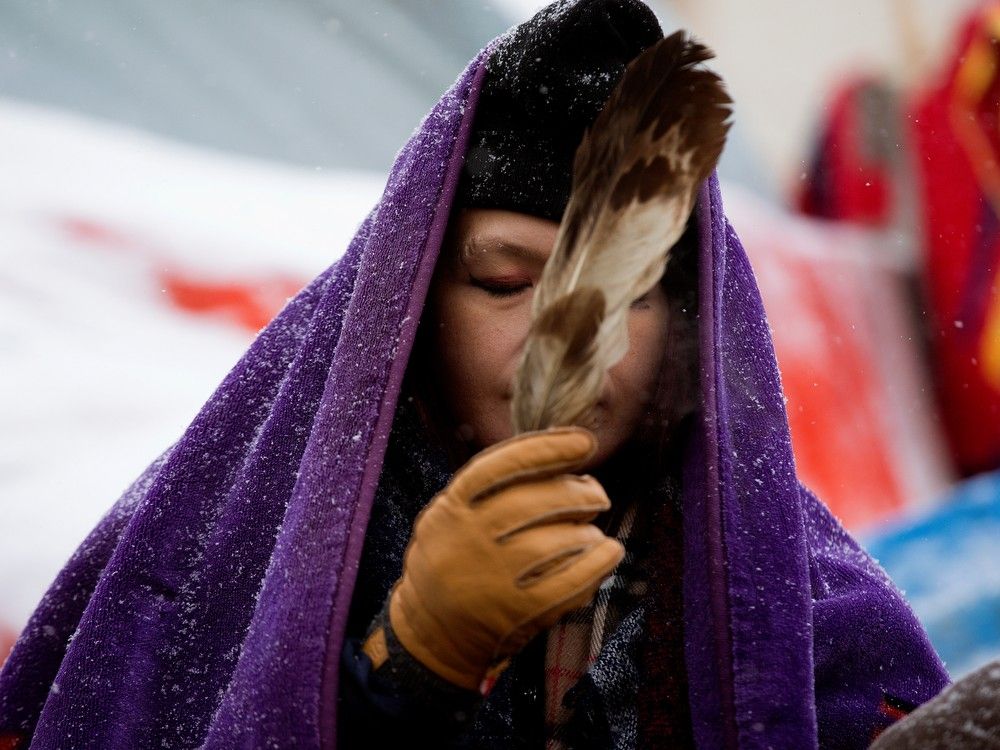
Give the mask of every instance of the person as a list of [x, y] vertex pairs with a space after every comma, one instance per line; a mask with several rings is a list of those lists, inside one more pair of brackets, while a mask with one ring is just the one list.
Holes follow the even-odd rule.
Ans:
[[995, 750], [1000, 747], [1000, 660], [994, 659], [961, 678], [881, 734], [872, 746], [870, 750], [921, 750], [925, 748], [960, 748], [964, 750]]
[[746, 256], [723, 214], [717, 178], [703, 186], [689, 226], [658, 285], [629, 310], [630, 352], [608, 375], [600, 402], [584, 425], [511, 436], [510, 381], [529, 318], [531, 289], [549, 252], [569, 193], [573, 151], [630, 60], [663, 36], [654, 15], [638, 0], [560, 0], [488, 46], [442, 97], [397, 157], [383, 195], [342, 258], [303, 290], [260, 335], [181, 437], [137, 480], [77, 551], [41, 602], [0, 675], [0, 737], [10, 747], [381, 747], [402, 741], [439, 747], [783, 747], [864, 748], [902, 709], [924, 702], [944, 687], [948, 678], [915, 618], [887, 577], [796, 478], [779, 379], [764, 313]]

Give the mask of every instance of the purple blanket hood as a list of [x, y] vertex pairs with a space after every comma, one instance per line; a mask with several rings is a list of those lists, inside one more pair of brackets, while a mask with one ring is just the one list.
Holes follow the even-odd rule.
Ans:
[[[299, 294], [259, 336], [177, 442], [130, 488], [73, 556], [41, 602], [0, 676], [0, 745], [39, 748], [76, 747], [335, 748], [339, 653], [363, 540], [400, 386], [449, 213], [484, 70], [482, 52], [423, 121], [394, 164], [382, 199], [360, 228], [345, 255]], [[747, 257], [724, 217], [716, 178], [702, 190], [696, 214], [700, 229], [702, 419], [687, 460], [684, 479], [686, 656], [694, 733], [700, 748], [862, 747], [889, 719], [879, 712], [887, 698], [918, 703], [933, 696], [948, 679], [916, 621], [886, 577], [797, 482], [769, 330]]]

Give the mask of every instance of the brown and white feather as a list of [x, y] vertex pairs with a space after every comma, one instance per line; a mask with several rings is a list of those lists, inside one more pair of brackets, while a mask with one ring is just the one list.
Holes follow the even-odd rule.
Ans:
[[531, 324], [514, 384], [512, 414], [516, 432], [580, 423], [598, 401], [606, 372], [625, 356], [628, 348], [628, 316], [631, 305], [659, 282], [671, 248], [680, 238], [693, 208], [699, 187], [717, 165], [728, 128], [731, 102], [718, 76], [700, 65], [714, 55], [681, 31], [661, 40], [633, 60], [579, 146], [574, 159], [572, 192], [553, 249], [534, 293]]

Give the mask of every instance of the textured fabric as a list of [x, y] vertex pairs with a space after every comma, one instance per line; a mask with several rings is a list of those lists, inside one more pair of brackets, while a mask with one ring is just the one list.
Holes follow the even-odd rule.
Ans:
[[[394, 635], [386, 617], [386, 601], [391, 588], [402, 572], [403, 558], [416, 516], [431, 498], [445, 487], [452, 475], [448, 457], [432, 440], [423, 426], [416, 401], [404, 391], [396, 411], [362, 554], [346, 632], [347, 640], [344, 648], [338, 734], [343, 747], [391, 747], [420, 735], [428, 746], [457, 747], [482, 699], [479, 694], [456, 687], [424, 667], [405, 651]], [[361, 644], [373, 627], [385, 627], [389, 657], [383, 666], [373, 672], [370, 661], [361, 651]]]
[[1000, 280], [1000, 131], [997, 114], [1000, 109], [1000, 4], [994, 0], [975, 4], [970, 9], [939, 72], [926, 78], [926, 89], [920, 93], [904, 120], [910, 131], [903, 136], [915, 149], [910, 159], [915, 171], [921, 229], [922, 288], [927, 291], [928, 333], [941, 416], [957, 467], [965, 476], [1000, 468], [1000, 295], [997, 291]]
[[402, 572], [404, 555], [416, 517], [425, 505], [448, 484], [453, 475], [448, 456], [430, 438], [423, 426], [417, 402], [411, 395], [403, 395], [397, 408], [363, 547], [346, 633], [352, 637], [361, 638], [367, 634], [372, 620], [382, 611], [391, 588]]
[[646, 594], [645, 572], [642, 567], [643, 557], [636, 548], [641, 539], [633, 534], [639, 505], [633, 501], [611, 527], [605, 527], [605, 533], [621, 542], [625, 548], [625, 556], [609, 577], [600, 586], [593, 600], [586, 606], [567, 613], [546, 635], [545, 673], [545, 696], [546, 748], [556, 750], [566, 747], [564, 730], [574, 712], [563, 703], [567, 691], [577, 683], [596, 661], [608, 635], [613, 634], [624, 617], [635, 610]]
[[707, 183], [696, 210], [700, 234], [701, 412], [689, 446], [683, 481], [685, 643], [693, 732], [698, 748], [835, 747], [864, 747], [886, 722], [879, 710], [885, 692], [920, 704], [947, 683], [947, 676], [916, 619], [880, 568], [797, 481], [777, 367], [763, 307], [746, 254], [724, 216], [717, 180]]
[[637, 699], [642, 689], [638, 659], [638, 647], [644, 636], [645, 605], [641, 604], [625, 616], [604, 642], [601, 650], [586, 672], [568, 691], [564, 699], [569, 709], [568, 720], [561, 726], [559, 745], [577, 750], [608, 748], [612, 750], [635, 750], [639, 745], [640, 730], [637, 709]]
[[522, 212], [558, 222], [568, 202], [574, 153], [585, 130], [592, 124], [627, 65], [638, 54], [663, 36], [654, 14], [640, 0], [563, 0], [546, 8], [499, 40], [490, 56], [468, 155], [455, 202], [462, 207], [493, 208]]
[[[341, 651], [369, 514], [409, 353], [449, 213], [482, 74], [481, 55], [438, 103], [397, 158], [381, 201], [360, 229], [345, 256], [296, 297], [260, 335], [171, 450], [153, 466], [94, 531], [50, 588], [0, 674], [0, 734], [32, 739], [32, 747], [335, 748]], [[888, 721], [879, 709], [886, 695], [919, 704], [937, 693], [948, 680], [919, 625], [885, 575], [796, 480], [778, 374], [763, 309], [745, 253], [724, 217], [718, 183], [713, 176], [698, 198], [701, 393], [698, 420], [691, 434], [682, 479], [684, 649], [693, 737], [700, 748], [862, 748]], [[517, 677], [540, 663], [529, 648], [496, 685], [496, 710], [479, 712], [476, 721], [482, 735], [539, 738], [541, 697]]]
[[650, 533], [650, 544], [655, 553], [650, 579], [649, 611], [646, 620], [646, 634], [638, 655], [641, 685], [637, 708], [643, 748], [690, 748], [694, 746], [689, 708], [687, 673], [684, 667], [684, 637], [685, 631], [682, 600], [683, 562], [682, 518], [679, 502], [663, 503], [653, 518]]
[[409, 654], [397, 638], [384, 612], [373, 621], [373, 627], [383, 628], [388, 656], [385, 662], [376, 669], [361, 648], [362, 639], [350, 638], [346, 641], [342, 659], [338, 738], [343, 747], [391, 747], [419, 735], [427, 745], [441, 748], [450, 747], [467, 726], [481, 700], [479, 693], [461, 688], [434, 674]]
[[813, 146], [808, 169], [798, 182], [794, 201], [798, 210], [809, 216], [882, 228], [892, 220], [892, 195], [894, 174], [900, 138], [897, 101], [892, 90], [883, 81], [867, 76], [852, 78], [838, 84], [823, 112], [823, 120]]
[[[666, 747], [681, 750], [691, 747], [689, 710], [685, 698], [669, 704], [664, 688], [686, 682], [681, 630], [669, 631], [668, 623], [678, 621], [681, 610], [680, 589], [680, 567], [672, 564], [680, 555], [680, 529], [675, 480], [667, 474], [641, 501], [630, 541], [629, 554], [636, 569], [623, 576], [624, 582], [631, 581], [632, 594], [618, 595], [616, 622], [606, 622], [603, 631], [594, 624], [590, 633], [603, 636], [587, 670], [566, 693], [563, 701], [568, 719], [560, 728], [559, 739], [562, 745], [576, 750], [606, 748], [617, 750]], [[660, 579], [663, 572], [676, 577], [669, 587], [662, 586]], [[653, 722], [666, 724], [673, 730], [668, 737]], [[642, 712], [643, 703], [656, 706], [652, 714]]]

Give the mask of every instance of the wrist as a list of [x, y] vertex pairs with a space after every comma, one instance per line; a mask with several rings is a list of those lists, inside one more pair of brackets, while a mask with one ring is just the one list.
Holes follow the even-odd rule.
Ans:
[[371, 674], [374, 682], [388, 692], [408, 695], [431, 709], [441, 706], [452, 706], [459, 710], [472, 710], [482, 697], [478, 690], [468, 688], [442, 677], [418, 660], [399, 639], [390, 621], [387, 604], [372, 623], [361, 648], [372, 664]]
[[[471, 643], [461, 644], [445, 642], [441, 628], [420, 628], [421, 621], [430, 615], [409, 605], [398, 588], [390, 597], [383, 618], [383, 629], [388, 640], [389, 634], [411, 658], [438, 677], [461, 689], [478, 693], [489, 666], [487, 660], [470, 659], [467, 654]], [[436, 637], [426, 636], [426, 632], [436, 632], [442, 634]]]

